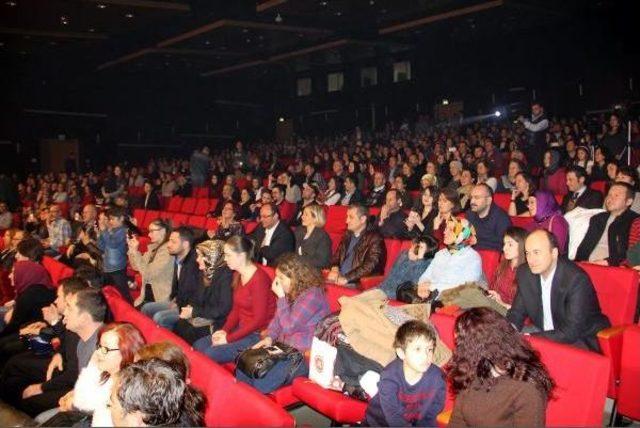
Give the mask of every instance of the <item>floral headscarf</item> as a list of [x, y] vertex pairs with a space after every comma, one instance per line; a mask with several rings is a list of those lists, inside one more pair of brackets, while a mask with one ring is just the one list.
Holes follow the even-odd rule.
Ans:
[[[462, 219], [454, 217], [449, 222], [453, 224], [453, 231], [455, 238], [454, 242], [447, 247], [450, 252], [453, 253], [461, 250], [468, 246], [475, 244], [476, 240], [476, 234], [475, 229], [471, 223], [466, 219]], [[447, 227], [449, 227], [448, 223]]]
[[205, 265], [205, 269], [204, 274], [207, 279], [212, 279], [217, 269], [225, 265], [223, 248], [224, 250], [225, 241], [221, 240], [207, 240], [197, 245], [196, 249], [203, 257]]

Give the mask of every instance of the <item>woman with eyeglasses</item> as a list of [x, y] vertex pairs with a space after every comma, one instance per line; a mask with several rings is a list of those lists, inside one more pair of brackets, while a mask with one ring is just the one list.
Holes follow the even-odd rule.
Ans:
[[68, 393], [59, 400], [59, 411], [64, 412], [70, 412], [73, 408], [92, 415], [91, 426], [109, 427], [114, 425], [112, 421], [109, 406], [109, 402], [114, 379], [120, 370], [133, 362], [136, 353], [145, 345], [145, 341], [140, 331], [132, 325], [127, 323], [111, 323], [102, 327], [98, 334], [98, 345], [88, 364], [80, 373], [73, 390]]
[[133, 305], [137, 307], [149, 302], [168, 302], [172, 286], [174, 266], [174, 261], [167, 248], [167, 244], [171, 231], [171, 225], [160, 218], [150, 223], [148, 230], [148, 235], [150, 242], [147, 252], [143, 254], [139, 251], [139, 241], [135, 235], [127, 239], [129, 261], [132, 268], [141, 273], [143, 286], [140, 295]]

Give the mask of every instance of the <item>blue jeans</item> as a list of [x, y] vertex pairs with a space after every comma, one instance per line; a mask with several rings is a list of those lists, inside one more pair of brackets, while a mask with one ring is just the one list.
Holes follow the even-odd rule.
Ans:
[[142, 305], [141, 312], [154, 320], [159, 325], [172, 331], [179, 319], [179, 312], [177, 308], [172, 308], [171, 302], [152, 302]]
[[235, 361], [239, 352], [251, 347], [259, 341], [260, 341], [260, 337], [259, 333], [252, 333], [247, 336], [234, 342], [221, 345], [212, 345], [211, 336], [208, 335], [194, 342], [193, 347], [194, 349], [203, 353], [213, 360], [222, 364]]
[[398, 286], [403, 283], [409, 281], [416, 284], [421, 275], [425, 272], [431, 261], [431, 259], [424, 259], [412, 261], [408, 258], [408, 250], [406, 251], [402, 251], [396, 260], [390, 272], [379, 286], [380, 289], [385, 292], [388, 298], [395, 299]]
[[294, 378], [308, 375], [308, 364], [304, 359], [298, 363], [297, 367], [292, 367], [293, 361], [287, 359], [278, 361], [267, 373], [264, 378], [258, 379], [254, 379], [249, 377], [241, 371], [236, 369], [236, 378], [240, 381], [249, 384], [263, 393], [269, 393], [283, 386], [290, 384]]

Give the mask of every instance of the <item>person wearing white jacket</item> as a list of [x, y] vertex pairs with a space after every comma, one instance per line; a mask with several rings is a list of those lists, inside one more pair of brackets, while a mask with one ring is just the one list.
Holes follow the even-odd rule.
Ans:
[[126, 323], [112, 323], [105, 326], [99, 334], [99, 344], [88, 365], [80, 373], [73, 390], [60, 399], [60, 411], [68, 411], [74, 408], [83, 412], [92, 414], [92, 426], [112, 427], [113, 423], [108, 405], [110, 399], [113, 377], [125, 366], [133, 362], [135, 354], [145, 343], [141, 333], [133, 325]]

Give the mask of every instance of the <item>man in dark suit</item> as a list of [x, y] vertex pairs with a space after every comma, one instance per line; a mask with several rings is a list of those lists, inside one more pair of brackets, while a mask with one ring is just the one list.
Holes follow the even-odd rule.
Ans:
[[[521, 265], [517, 272], [518, 289], [512, 306], [506, 317], [519, 331], [540, 336], [555, 341], [599, 352], [600, 348], [596, 336], [599, 331], [610, 326], [609, 320], [602, 314], [594, 288], [587, 274], [576, 264], [559, 256], [558, 245], [555, 236], [546, 230], [536, 230], [527, 237], [525, 244], [527, 264]], [[533, 322], [533, 326], [523, 326], [527, 317]]]
[[569, 192], [563, 197], [562, 204], [562, 209], [563, 213], [567, 213], [577, 207], [581, 207], [591, 209], [598, 208], [602, 208], [603, 204], [603, 197], [601, 193], [588, 187], [585, 182], [587, 174], [585, 169], [579, 166], [573, 166], [567, 169], [566, 176], [566, 182]]
[[385, 181], [385, 177], [383, 173], [379, 171], [374, 173], [373, 181], [373, 185], [371, 190], [370, 190], [365, 202], [365, 205], [369, 207], [378, 207], [383, 205], [385, 201], [386, 188]]
[[625, 259], [628, 247], [629, 233], [632, 223], [639, 215], [630, 209], [634, 201], [635, 191], [628, 183], [617, 182], [610, 187], [605, 202], [605, 207], [607, 211], [591, 217], [588, 229], [576, 252], [575, 261], [588, 261], [592, 263], [608, 266], [617, 266]]
[[408, 239], [408, 231], [405, 222], [407, 215], [401, 210], [402, 206], [402, 202], [399, 198], [398, 190], [392, 189], [386, 192], [385, 204], [381, 208], [380, 214], [376, 217], [376, 224], [380, 233], [383, 238], [404, 239]]
[[272, 204], [265, 204], [261, 207], [259, 219], [260, 224], [249, 237], [255, 243], [255, 260], [267, 266], [275, 266], [277, 260], [282, 254], [294, 251], [295, 239], [293, 234], [289, 227], [281, 220], [277, 208]]

